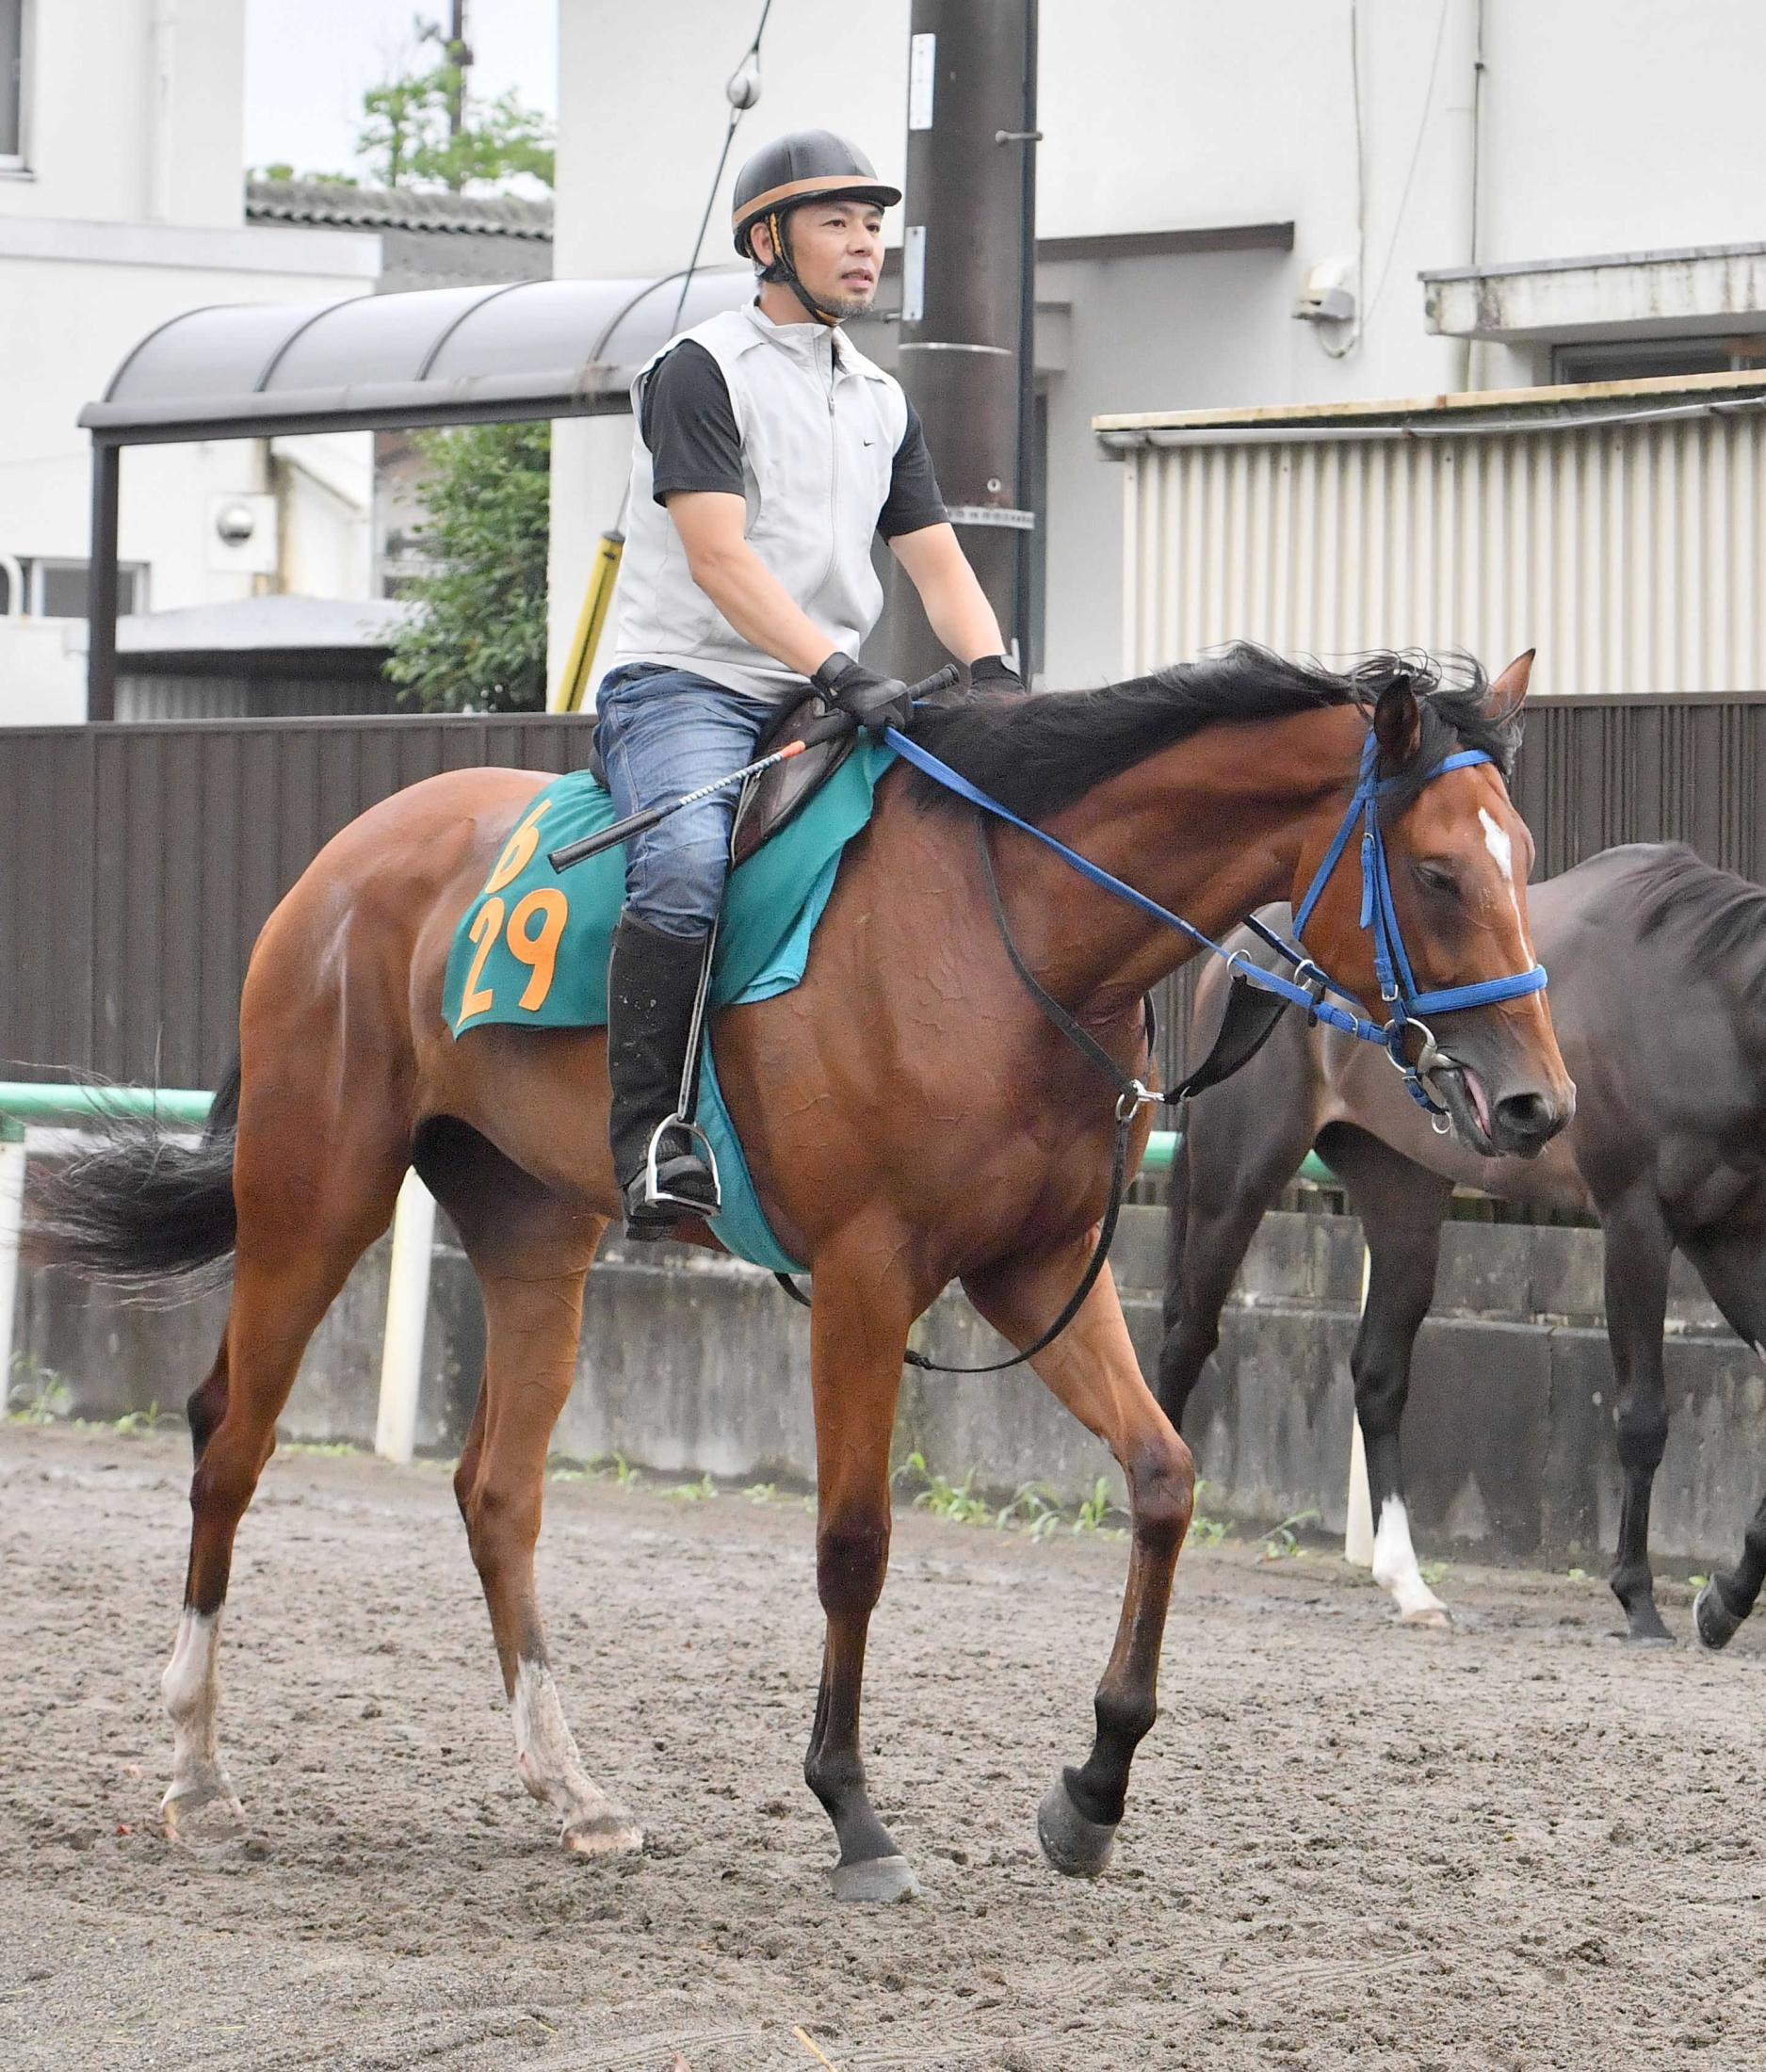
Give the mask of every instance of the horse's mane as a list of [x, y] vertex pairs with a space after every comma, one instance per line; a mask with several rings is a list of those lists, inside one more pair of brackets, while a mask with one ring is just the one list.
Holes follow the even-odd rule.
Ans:
[[[1207, 657], [1099, 688], [1035, 694], [982, 692], [958, 704], [920, 711], [913, 737], [1021, 817], [1034, 822], [1058, 812], [1115, 774], [1215, 723], [1253, 723], [1320, 707], [1354, 704], [1370, 714], [1382, 691], [1406, 679], [1418, 692], [1422, 726], [1419, 753], [1401, 771], [1386, 810], [1400, 813], [1413, 801], [1434, 764], [1458, 748], [1482, 749], [1508, 779], [1520, 735], [1517, 721], [1486, 711], [1488, 682], [1478, 663], [1463, 656], [1444, 664], [1419, 651], [1371, 654], [1345, 674], [1332, 672], [1314, 661], [1291, 661], [1244, 641]], [[951, 794], [916, 771], [911, 779], [924, 804], [949, 809], [958, 803]]]
[[1636, 925], [1640, 941], [1657, 935], [1678, 937], [1675, 946], [1689, 963], [1704, 971], [1716, 971], [1745, 997], [1766, 999], [1766, 887], [1709, 864], [1683, 844], [1638, 845]]

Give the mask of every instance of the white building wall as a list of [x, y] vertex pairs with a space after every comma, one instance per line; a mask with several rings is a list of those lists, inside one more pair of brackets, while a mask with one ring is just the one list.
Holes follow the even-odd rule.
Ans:
[[[324, 300], [369, 292], [381, 268], [379, 238], [243, 225], [243, 6], [229, 0], [37, 0], [26, 89], [26, 174], [0, 176], [0, 553], [25, 559], [85, 559], [89, 548], [89, 442], [76, 423], [82, 406], [102, 395], [125, 354], [149, 332], [190, 309], [219, 303]], [[253, 579], [208, 568], [210, 498], [272, 487], [260, 441], [132, 448], [122, 457], [121, 558], [147, 564], [150, 608], [226, 602], [251, 593]], [[292, 491], [297, 553], [288, 587], [355, 597], [371, 594], [372, 559], [367, 523], [372, 442], [351, 434], [344, 477], [362, 483], [363, 509], [351, 514], [332, 496]], [[0, 724], [83, 716], [84, 644], [0, 618]]]
[[28, 0], [27, 75], [24, 81], [27, 175], [0, 177], [0, 215], [111, 222], [155, 222], [222, 226], [243, 222], [244, 0]]
[[[1089, 421], [1102, 412], [1342, 400], [1522, 385], [1548, 378], [1548, 346], [1477, 345], [1427, 332], [1418, 272], [1426, 268], [1758, 239], [1766, 181], [1766, 127], [1757, 120], [1758, 80], [1766, 74], [1766, 10], [1751, 0], [1042, 0], [1038, 233], [1047, 238], [1292, 220], [1294, 250], [1063, 264], [1040, 269], [1039, 299], [1072, 300], [1068, 365], [1049, 380], [1047, 678], [1071, 683], [1114, 673], [1121, 655], [1120, 476], [1099, 453]], [[686, 263], [727, 113], [721, 90], [753, 24], [723, 0], [672, 0], [665, 37], [652, 9], [561, 0], [559, 273], [662, 273]], [[787, 127], [816, 123], [851, 133], [888, 177], [903, 165], [908, 4], [883, 0], [866, 14], [861, 36], [831, 33], [821, 0], [774, 0], [763, 57], [764, 98], [740, 128], [732, 160]], [[593, 539], [616, 508], [624, 472], [610, 433], [560, 428], [555, 531], [555, 632], [572, 626]], [[1353, 332], [1294, 322], [1290, 311], [1310, 267], [1360, 252], [1362, 322]], [[706, 245], [721, 257], [728, 176]], [[1483, 65], [1476, 137], [1472, 112], [1481, 24]], [[1352, 58], [1359, 53], [1359, 153]]]

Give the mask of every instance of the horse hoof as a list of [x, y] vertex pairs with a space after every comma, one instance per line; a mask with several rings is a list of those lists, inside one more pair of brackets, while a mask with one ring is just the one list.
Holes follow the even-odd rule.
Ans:
[[1708, 1580], [1699, 1592], [1693, 1605], [1693, 1625], [1697, 1643], [1706, 1652], [1718, 1652], [1733, 1638], [1742, 1621], [1724, 1604], [1713, 1580]]
[[1403, 1627], [1430, 1630], [1451, 1630], [1454, 1623], [1450, 1612], [1447, 1607], [1437, 1604], [1402, 1611], [1397, 1614], [1394, 1623]]
[[644, 1837], [642, 1829], [627, 1816], [617, 1812], [603, 1812], [567, 1821], [562, 1829], [561, 1843], [566, 1852], [587, 1857], [592, 1857], [639, 1853], [643, 1849]]
[[918, 1881], [906, 1858], [899, 1853], [861, 1861], [836, 1864], [828, 1873], [832, 1896], [839, 1902], [878, 1904], [907, 1901], [918, 1896]]
[[192, 1850], [208, 1850], [241, 1841], [247, 1833], [243, 1807], [224, 1775], [215, 1780], [169, 1789], [160, 1805], [167, 1837], [174, 1843]]
[[1041, 1804], [1037, 1818], [1038, 1837], [1044, 1854], [1050, 1866], [1065, 1876], [1095, 1878], [1103, 1873], [1111, 1856], [1117, 1823], [1100, 1824], [1086, 1819], [1073, 1804], [1064, 1780], [1058, 1780]]

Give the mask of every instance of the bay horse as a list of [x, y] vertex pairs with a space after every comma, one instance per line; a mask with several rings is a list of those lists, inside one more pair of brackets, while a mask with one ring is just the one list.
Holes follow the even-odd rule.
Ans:
[[[1470, 1185], [1530, 1208], [1591, 1212], [1602, 1225], [1608, 1333], [1617, 1383], [1612, 1411], [1624, 1484], [1612, 1583], [1632, 1640], [1665, 1642], [1647, 1550], [1651, 1490], [1668, 1431], [1662, 1345], [1671, 1254], [1682, 1251], [1733, 1330], [1766, 1353], [1766, 889], [1709, 865], [1677, 844], [1612, 848], [1529, 890], [1529, 915], [1550, 981], [1554, 1028], [1579, 1092], [1574, 1122], [1534, 1159], [1480, 1158], [1460, 1141], [1436, 1135], [1384, 1070], [1291, 1014], [1239, 1077], [1192, 1104], [1175, 1176], [1158, 1396], [1176, 1425], [1219, 1335], [1219, 1315], [1261, 1217], [1315, 1144], [1361, 1218], [1370, 1258], [1367, 1302], [1351, 1361], [1376, 1527], [1374, 1574], [1408, 1623], [1445, 1624], [1448, 1612], [1418, 1571], [1405, 1502], [1399, 1438], [1416, 1338], [1433, 1300], [1442, 1226], [1454, 1185]], [[1739, 1569], [1708, 1588], [1696, 1623], [1707, 1644], [1722, 1644], [1752, 1606], [1766, 1570], [1766, 1506]], [[1195, 1010], [1204, 1028], [1218, 1010], [1206, 979]]]
[[[586, 1774], [553, 1678], [532, 1569], [549, 1437], [575, 1374], [586, 1272], [621, 1200], [609, 1164], [605, 1031], [474, 1029], [456, 1042], [442, 1019], [443, 974], [456, 926], [544, 777], [483, 768], [432, 777], [373, 807], [329, 843], [265, 924], [242, 987], [239, 1063], [201, 1147], [181, 1159], [150, 1131], [69, 1169], [35, 1223], [40, 1254], [86, 1271], [194, 1269], [233, 1253], [231, 1309], [217, 1361], [191, 1399], [193, 1528], [182, 1620], [163, 1688], [175, 1736], [166, 1816], [174, 1833], [236, 1830], [242, 1815], [217, 1744], [217, 1642], [235, 1530], [268, 1457], [304, 1345], [364, 1249], [386, 1228], [403, 1175], [413, 1165], [451, 1218], [483, 1290], [486, 1369], [454, 1485], [488, 1603], [524, 1784], [559, 1819], [564, 1845], [590, 1855], [641, 1847], [638, 1820]], [[881, 781], [871, 821], [849, 846], [798, 988], [717, 1017], [716, 1069], [773, 1230], [813, 1273], [812, 1387], [818, 1452], [817, 1577], [827, 1638], [804, 1776], [836, 1832], [835, 1896], [880, 1901], [912, 1893], [915, 1877], [870, 1805], [860, 1750], [861, 1668], [889, 1550], [891, 1431], [910, 1327], [953, 1279], [1008, 1342], [1029, 1347], [1078, 1282], [1108, 1191], [1115, 1135], [1113, 1088], [1052, 1028], [1015, 974], [985, 894], [984, 856], [993, 854], [1006, 923], [1033, 975], [1126, 1071], [1149, 1071], [1142, 996], [1190, 952], [1173, 932], [1084, 882], [1028, 834], [1001, 826], [978, 846], [972, 810], [899, 769]], [[1391, 785], [1382, 804], [1400, 915], [1422, 979], [1447, 986], [1531, 969], [1519, 856], [1531, 847], [1503, 783], [1530, 661], [1443, 684], [1425, 657], [1375, 657], [1347, 676], [1246, 648], [1096, 690], [987, 699], [925, 715], [917, 738], [1004, 803], [1216, 933], [1315, 872], [1353, 796], [1369, 732]], [[1193, 1463], [1142, 1380], [1108, 1272], [1033, 1369], [1122, 1465], [1131, 1503], [1130, 1556], [1121, 1621], [1096, 1696], [1092, 1753], [1053, 1785], [1038, 1815], [1044, 1852], [1064, 1872], [1101, 1871], [1123, 1811], [1132, 1753], [1155, 1720], [1157, 1670], [1173, 1572], [1192, 1510]], [[1480, 1093], [1493, 1152], [1543, 1142], [1574, 1105], [1542, 995], [1456, 1016], [1452, 1057]], [[1379, 997], [1352, 868], [1320, 900], [1311, 948], [1364, 1003]], [[1437, 770], [1469, 745], [1493, 760]]]

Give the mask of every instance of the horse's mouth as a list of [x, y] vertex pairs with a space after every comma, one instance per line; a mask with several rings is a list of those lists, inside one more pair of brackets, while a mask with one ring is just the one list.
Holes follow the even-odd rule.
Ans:
[[1481, 1080], [1473, 1068], [1446, 1057], [1429, 1076], [1434, 1089], [1446, 1109], [1455, 1135], [1468, 1147], [1486, 1158], [1502, 1156], [1493, 1135], [1490, 1107]]

